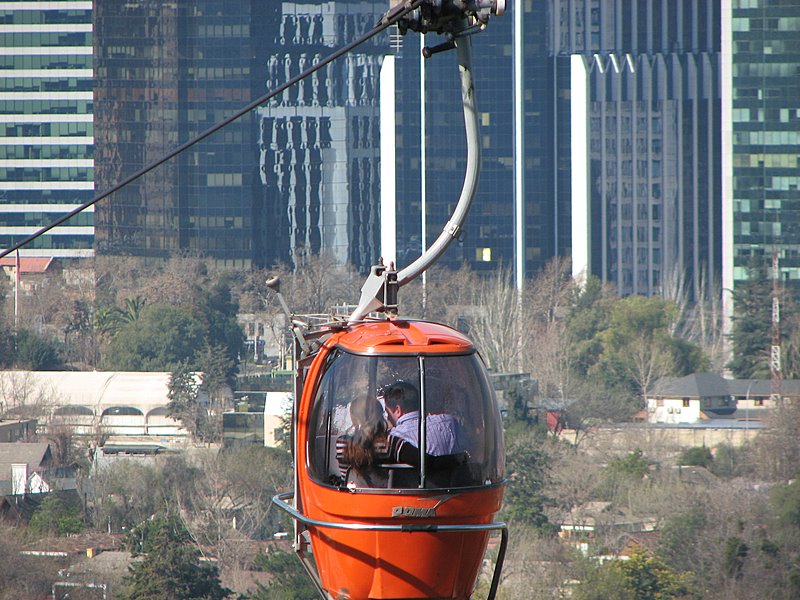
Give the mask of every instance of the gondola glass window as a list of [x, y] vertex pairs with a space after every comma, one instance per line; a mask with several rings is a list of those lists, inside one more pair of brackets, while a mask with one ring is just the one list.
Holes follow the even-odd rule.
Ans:
[[[395, 488], [399, 489], [472, 487], [498, 484], [503, 476], [503, 458], [500, 453], [502, 430], [494, 395], [481, 360], [475, 353], [445, 356], [361, 356], [337, 350], [330, 357], [315, 396], [309, 442], [310, 473], [318, 483], [353, 489]], [[426, 454], [420, 454], [420, 439], [425, 439]]]

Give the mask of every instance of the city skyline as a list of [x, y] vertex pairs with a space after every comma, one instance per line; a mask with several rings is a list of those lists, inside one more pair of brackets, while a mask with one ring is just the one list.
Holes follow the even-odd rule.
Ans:
[[[590, 274], [615, 285], [620, 294], [662, 294], [680, 272], [693, 297], [713, 280], [730, 289], [746, 277], [749, 258], [778, 250], [783, 280], [800, 279], [795, 229], [798, 101], [799, 50], [790, 35], [800, 9], [769, 1], [691, 2], [593, 0], [555, 0], [514, 5], [473, 41], [483, 160], [482, 181], [461, 243], [454, 244], [442, 260], [451, 267], [466, 262], [480, 272], [512, 267], [518, 281], [533, 275], [552, 257], [573, 257], [575, 275]], [[156, 261], [181, 252], [201, 254], [231, 269], [297, 261], [298, 253], [324, 251], [364, 272], [381, 254], [381, 194], [394, 194], [397, 262], [411, 261], [445, 224], [463, 173], [463, 139], [454, 58], [447, 52], [420, 63], [420, 36], [383, 35], [104, 202], [80, 215], [22, 251], [28, 255], [78, 256], [128, 254]], [[183, 3], [141, 0], [116, 7], [71, 0], [37, 13], [37, 1], [5, 8], [1, 118], [7, 133], [0, 144], [3, 175], [0, 209], [0, 240], [7, 246], [199, 132], [367, 29], [386, 8], [374, 1], [286, 2], [265, 7], [251, 0]], [[381, 70], [390, 56], [393, 70], [393, 119], [381, 122]], [[380, 159], [381, 128], [392, 127], [394, 188], [380, 190], [389, 161]]]

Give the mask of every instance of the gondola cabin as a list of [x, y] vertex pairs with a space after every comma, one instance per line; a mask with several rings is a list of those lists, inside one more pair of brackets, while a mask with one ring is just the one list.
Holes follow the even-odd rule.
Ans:
[[[476, 190], [480, 165], [480, 132], [474, 100], [469, 36], [485, 28], [490, 16], [504, 13], [504, 0], [393, 0], [382, 24], [396, 19], [401, 34], [408, 30], [445, 35], [446, 42], [422, 51], [425, 56], [456, 49], [467, 147], [464, 183], [452, 215], [438, 238], [411, 264], [396, 272], [392, 261], [374, 265], [361, 291], [361, 299], [348, 320], [310, 325], [290, 313], [273, 278], [266, 284], [275, 290], [294, 333], [297, 371], [293, 419], [295, 491], [275, 497], [274, 502], [295, 519], [295, 549], [322, 596], [330, 600], [393, 599], [436, 599], [465, 600], [473, 594], [491, 531], [500, 532], [501, 540], [488, 597], [495, 597], [508, 538], [505, 524], [493, 521], [503, 499], [504, 451], [499, 410], [483, 363], [470, 339], [445, 325], [398, 318], [397, 290], [427, 270], [459, 236]], [[388, 316], [380, 319], [367, 316], [381, 312]]]
[[503, 439], [499, 413], [485, 368], [472, 343], [465, 336], [443, 325], [419, 321], [393, 319], [362, 322], [328, 335], [314, 355], [301, 362], [298, 376], [302, 385], [296, 410], [295, 457], [298, 495], [294, 507], [302, 533], [297, 540], [309, 539], [313, 557], [312, 575], [328, 599], [469, 598], [475, 586], [491, 530], [502, 530], [504, 551], [505, 525], [492, 522], [503, 495]]

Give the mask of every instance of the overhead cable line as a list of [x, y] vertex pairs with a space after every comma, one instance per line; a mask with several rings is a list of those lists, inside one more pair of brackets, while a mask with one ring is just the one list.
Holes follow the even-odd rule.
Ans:
[[104, 192], [96, 196], [38, 230], [23, 240], [0, 252], [0, 259], [23, 247], [34, 240], [127, 185], [138, 179], [241, 117], [352, 50], [398, 22], [421, 5], [426, 0], [406, 0], [390, 9], [373, 28], [359, 38], [335, 51], [273, 90], [256, 99], [229, 117], [221, 121], [192, 139], [177, 147], [159, 159], [147, 165]]

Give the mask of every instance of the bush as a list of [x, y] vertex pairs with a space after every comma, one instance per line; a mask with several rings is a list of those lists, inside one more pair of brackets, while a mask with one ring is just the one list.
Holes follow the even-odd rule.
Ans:
[[259, 554], [255, 560], [255, 566], [258, 570], [270, 573], [272, 577], [268, 585], [259, 584], [256, 590], [250, 592], [251, 597], [255, 600], [316, 600], [319, 596], [311, 580], [305, 571], [300, 561], [293, 553], [274, 549], [270, 552]]
[[49, 493], [31, 517], [29, 525], [31, 530], [41, 535], [50, 535], [65, 536], [80, 532], [83, 527], [80, 509], [68, 505], [55, 493]]
[[713, 460], [713, 456], [710, 449], [704, 446], [699, 447], [691, 447], [682, 453], [679, 464], [683, 466], [696, 466], [707, 467]]
[[733, 477], [740, 474], [743, 466], [742, 461], [744, 453], [742, 449], [738, 449], [729, 444], [720, 444], [716, 449], [714, 459], [709, 467], [712, 473], [717, 476], [725, 478], [729, 477]]
[[14, 367], [33, 370], [58, 370], [63, 364], [56, 349], [55, 345], [48, 340], [28, 330], [20, 330], [15, 337]]

